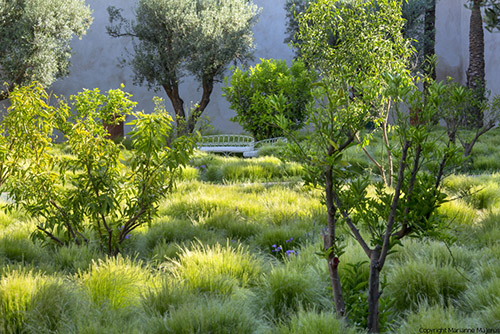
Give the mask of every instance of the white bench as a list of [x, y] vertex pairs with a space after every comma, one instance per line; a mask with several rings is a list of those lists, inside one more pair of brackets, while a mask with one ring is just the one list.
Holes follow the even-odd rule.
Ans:
[[243, 153], [255, 150], [254, 149], [255, 142], [253, 137], [244, 135], [228, 135], [224, 134], [222, 135], [216, 135], [202, 136], [198, 143], [198, 147], [201, 151], [210, 152], [224, 153], [226, 155], [233, 153]]

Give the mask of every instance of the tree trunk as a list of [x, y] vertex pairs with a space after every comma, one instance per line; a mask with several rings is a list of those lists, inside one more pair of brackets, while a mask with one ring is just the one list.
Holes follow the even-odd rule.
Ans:
[[165, 84], [164, 83], [163, 87], [172, 104], [176, 117], [176, 123], [178, 127], [184, 126], [186, 121], [186, 117], [184, 107], [184, 102], [180, 96], [178, 87], [177, 83], [169, 85]]
[[194, 109], [187, 122], [187, 129], [188, 133], [192, 133], [194, 130], [197, 122], [209, 103], [211, 94], [213, 90], [214, 81], [213, 80], [213, 76], [208, 76], [202, 79], [202, 86], [203, 92], [202, 97], [197, 107]]
[[[424, 17], [424, 30], [423, 53], [424, 59], [435, 55], [435, 32], [436, 10], [436, 0], [430, 0], [428, 5], [426, 7]], [[436, 79], [436, 74], [435, 67], [431, 67], [429, 73], [425, 73], [429, 76], [434, 80]]]
[[[470, 23], [469, 42], [469, 66], [466, 72], [467, 80], [467, 87], [476, 91], [477, 93], [476, 98], [484, 100], [485, 96], [485, 71], [484, 48], [484, 38], [483, 23], [481, 11], [481, 5], [483, 0], [472, 0]], [[482, 110], [477, 106], [472, 106], [469, 114], [464, 125], [473, 128], [479, 128], [483, 126], [483, 119]]]
[[[336, 224], [336, 207], [333, 203], [333, 197], [332, 168], [327, 166], [325, 173], [325, 190], [327, 211], [328, 215], [327, 216], [328, 230], [327, 234], [323, 236], [325, 251], [332, 248], [335, 242]], [[338, 273], [339, 258], [332, 250], [327, 259], [333, 293], [335, 308], [337, 315], [341, 317], [345, 317], [345, 306], [343, 298], [340, 280]]]
[[370, 333], [379, 333], [379, 300], [381, 293], [379, 290], [380, 282], [380, 273], [381, 269], [379, 264], [380, 248], [378, 245], [372, 252], [370, 260], [369, 277], [368, 305], [368, 320], [367, 324]]

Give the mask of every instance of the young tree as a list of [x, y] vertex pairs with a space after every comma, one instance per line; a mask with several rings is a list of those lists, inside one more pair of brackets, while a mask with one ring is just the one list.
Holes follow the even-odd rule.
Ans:
[[[4, 121], [0, 124], [0, 128], [5, 135], [0, 138], [0, 157], [7, 159], [0, 162], [1, 190], [8, 192], [12, 200], [38, 222], [36, 236], [44, 239], [48, 238], [60, 245], [85, 243], [95, 239], [106, 253], [114, 256], [119, 252], [122, 244], [137, 227], [150, 222], [157, 210], [157, 203], [170, 193], [180, 169], [187, 164], [195, 143], [194, 137], [183, 137], [169, 138], [173, 131], [173, 119], [157, 100], [155, 114], [131, 113], [135, 103], [130, 100], [130, 95], [119, 89], [102, 94], [97, 90], [87, 90], [69, 98], [70, 104], [60, 101], [58, 107], [48, 104], [49, 97], [40, 85], [14, 88], [10, 97], [11, 105]], [[127, 164], [121, 155], [120, 146], [109, 139], [103, 120], [109, 123], [122, 121], [126, 115], [133, 115], [132, 146]], [[67, 140], [70, 157], [51, 154], [51, 139], [56, 129]]]
[[[255, 23], [258, 9], [250, 0], [138, 0], [136, 22], [128, 22], [121, 15], [121, 10], [113, 7], [108, 8], [111, 24], [108, 28], [108, 32], [112, 37], [130, 36], [138, 40], [134, 47], [134, 53], [131, 63], [134, 69], [135, 79], [139, 84], [147, 83], [148, 87], [162, 87], [168, 96], [175, 112], [178, 125], [185, 126], [188, 133], [194, 130], [197, 121], [209, 103], [215, 82], [222, 80], [227, 66], [234, 61], [244, 61], [252, 56], [253, 40], [252, 27]], [[188, 112], [179, 91], [180, 80], [188, 73], [194, 76], [200, 83], [203, 95], [193, 109]]]
[[[438, 231], [442, 223], [434, 214], [436, 209], [445, 199], [440, 187], [447, 168], [457, 162], [457, 152], [452, 142], [445, 147], [434, 144], [430, 129], [430, 121], [436, 112], [440, 97], [433, 85], [429, 85], [429, 93], [425, 100], [416, 83], [417, 79], [412, 77], [406, 68], [413, 52], [409, 41], [402, 37], [401, 1], [391, 0], [355, 0], [348, 6], [337, 5], [327, 0], [320, 0], [312, 5], [300, 21], [301, 53], [321, 75], [321, 81], [315, 91], [317, 102], [309, 107], [309, 119], [314, 130], [304, 145], [296, 143], [294, 155], [306, 161], [309, 177], [312, 182], [322, 185], [327, 212], [327, 230], [324, 234], [324, 254], [328, 263], [336, 312], [341, 316], [349, 315], [349, 306], [344, 303], [338, 268], [344, 246], [336, 234], [340, 225], [345, 226], [364, 251], [369, 261], [367, 326], [370, 332], [379, 332], [379, 300], [381, 296], [380, 277], [388, 255], [399, 240], [409, 235], [420, 237]], [[369, 154], [370, 159], [380, 172], [380, 177], [374, 179], [361, 170], [343, 160], [344, 153], [353, 146], [364, 148], [374, 135], [381, 135], [385, 148], [385, 160], [377, 160]], [[411, 126], [406, 114], [399, 109], [402, 103], [419, 110], [421, 122]], [[365, 125], [369, 119], [377, 126], [372, 132], [365, 133]], [[287, 130], [286, 118], [278, 117], [277, 124]], [[389, 135], [388, 122], [391, 113], [393, 121], [393, 135]], [[334, 30], [338, 37], [337, 43], [331, 44], [329, 38]], [[275, 109], [280, 110], [280, 100], [275, 97]]]
[[43, 87], [48, 87], [58, 78], [66, 76], [69, 72], [69, 62], [71, 55], [70, 43], [74, 36], [82, 37], [92, 22], [91, 11], [90, 7], [86, 5], [84, 0], [39, 0], [35, 1], [15, 0], [0, 0], [0, 84], [6, 83], [9, 85], [0, 90], [0, 101], [8, 98], [10, 91], [16, 86], [28, 84], [35, 80], [39, 82]]

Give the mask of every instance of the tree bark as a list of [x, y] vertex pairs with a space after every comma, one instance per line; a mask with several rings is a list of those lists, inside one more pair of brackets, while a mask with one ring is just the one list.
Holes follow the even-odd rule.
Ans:
[[[337, 209], [333, 202], [333, 185], [332, 168], [328, 166], [325, 171], [325, 189], [327, 212], [328, 233], [324, 237], [324, 245], [325, 251], [332, 248], [335, 242], [336, 224], [336, 217], [335, 217]], [[338, 316], [343, 317], [345, 316], [345, 304], [343, 299], [341, 285], [338, 271], [339, 259], [333, 251], [329, 253], [328, 258], [327, 259], [334, 299], [335, 309]]]
[[210, 101], [210, 97], [213, 90], [214, 81], [213, 80], [213, 75], [202, 79], [202, 86], [203, 92], [202, 97], [198, 106], [194, 109], [187, 122], [187, 129], [188, 133], [192, 133], [194, 130], [197, 122], [200, 117], [206, 108]]
[[[423, 53], [424, 59], [431, 57], [435, 55], [435, 32], [436, 10], [436, 0], [430, 0], [428, 5], [426, 7], [424, 15], [424, 30]], [[428, 68], [430, 72], [426, 73], [431, 79], [436, 80], [436, 74], [435, 67], [433, 66]]]
[[185, 125], [184, 124], [186, 121], [186, 117], [184, 107], [184, 102], [179, 94], [178, 84], [173, 82], [171, 83], [162, 85], [165, 91], [171, 102], [176, 116], [176, 120], [177, 126]]
[[[466, 72], [467, 80], [467, 87], [476, 91], [478, 99], [484, 99], [485, 79], [484, 41], [484, 36], [483, 23], [481, 11], [481, 7], [483, 0], [472, 0], [470, 23], [469, 42], [469, 66]], [[482, 110], [477, 106], [471, 106], [470, 113], [466, 118], [466, 122], [465, 126], [472, 128], [479, 128], [483, 126], [483, 119]]]
[[370, 333], [379, 333], [379, 300], [381, 293], [379, 290], [380, 280], [380, 273], [381, 269], [379, 263], [380, 250], [380, 246], [377, 246], [372, 252], [370, 260], [369, 277], [368, 304], [368, 320], [367, 325]]

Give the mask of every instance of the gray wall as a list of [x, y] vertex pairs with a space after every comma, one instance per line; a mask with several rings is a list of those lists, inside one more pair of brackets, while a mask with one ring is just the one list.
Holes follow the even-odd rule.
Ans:
[[[80, 40], [73, 41], [72, 45], [74, 54], [71, 60], [71, 73], [68, 77], [53, 84], [52, 88], [55, 93], [67, 96], [80, 91], [84, 88], [92, 89], [97, 87], [102, 91], [118, 88], [122, 82], [125, 86], [125, 90], [133, 94], [133, 99], [138, 102], [138, 110], [152, 111], [153, 107], [152, 98], [156, 95], [165, 99], [167, 110], [172, 110], [171, 104], [163, 90], [151, 91], [144, 87], [134, 86], [132, 80], [132, 72], [130, 68], [123, 68], [119, 66], [119, 57], [126, 55], [126, 49], [132, 50], [131, 40], [124, 38], [111, 38], [106, 33], [105, 27], [108, 23], [107, 7], [112, 5], [120, 8], [129, 9], [123, 14], [132, 16], [131, 8], [136, 1], [130, 0], [86, 0], [93, 10], [94, 21], [87, 34]], [[262, 8], [260, 18], [254, 29], [256, 47], [255, 52], [255, 59], [251, 64], [259, 63], [259, 58], [274, 58], [285, 59], [290, 62], [293, 57], [293, 52], [283, 41], [285, 37], [285, 21], [284, 0], [254, 0], [255, 4]], [[222, 95], [221, 83], [215, 85], [211, 101], [204, 114], [209, 117], [215, 130], [225, 133], [235, 133], [243, 131], [239, 125], [229, 120], [235, 113], [229, 109], [229, 105]], [[181, 96], [188, 105], [198, 102], [201, 96], [198, 83], [191, 78], [186, 78], [181, 85]]]
[[[126, 48], [131, 49], [131, 41], [123, 38], [114, 40], [106, 34], [105, 27], [108, 23], [107, 7], [111, 5], [126, 9], [125, 15], [132, 17], [131, 8], [136, 0], [86, 0], [93, 10], [94, 22], [87, 34], [80, 40], [74, 40], [72, 44], [74, 54], [71, 60], [72, 64], [70, 76], [55, 83], [52, 88], [56, 94], [69, 95], [80, 91], [84, 88], [92, 89], [97, 87], [104, 91], [117, 88], [123, 83], [127, 91], [133, 94], [140, 110], [151, 111], [153, 107], [152, 98], [155, 94], [164, 98], [168, 109], [172, 110], [168, 99], [163, 91], [149, 91], [144, 87], [134, 86], [132, 82], [132, 71], [128, 67], [120, 68], [118, 58], [125, 54]], [[468, 65], [468, 38], [470, 10], [464, 7], [465, 0], [438, 0], [436, 30], [436, 51], [439, 62], [437, 68], [438, 80], [451, 76], [464, 84], [466, 79], [465, 72]], [[285, 23], [284, 0], [253, 0], [262, 10], [258, 24], [254, 28], [256, 42], [255, 63], [261, 58], [272, 58], [285, 59], [290, 62], [294, 54], [283, 41], [285, 37]], [[216, 130], [226, 133], [240, 132], [242, 127], [228, 120], [234, 115], [221, 93], [221, 84], [216, 84], [211, 101], [205, 113], [210, 119]], [[485, 50], [487, 87], [495, 94], [500, 94], [500, 73], [498, 56], [500, 52], [500, 33], [490, 33], [485, 30]], [[182, 83], [181, 90], [182, 96], [186, 103], [196, 103], [201, 95], [196, 82], [188, 78]]]

